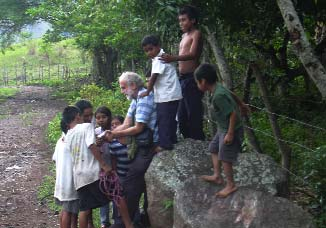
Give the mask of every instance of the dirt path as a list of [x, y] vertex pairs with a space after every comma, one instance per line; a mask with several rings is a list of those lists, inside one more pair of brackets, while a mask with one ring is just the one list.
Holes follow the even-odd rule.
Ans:
[[54, 116], [58, 112], [62, 110], [65, 105], [63, 101], [51, 99], [48, 88], [31, 86], [21, 87], [21, 91], [13, 98], [0, 105], [0, 208], [0, 228], [41, 228], [58, 227], [58, 216], [47, 209], [45, 205], [40, 205], [37, 201], [37, 189], [41, 182], [44, 175], [48, 174], [48, 166], [51, 162], [52, 150], [45, 142], [45, 131], [48, 123]]

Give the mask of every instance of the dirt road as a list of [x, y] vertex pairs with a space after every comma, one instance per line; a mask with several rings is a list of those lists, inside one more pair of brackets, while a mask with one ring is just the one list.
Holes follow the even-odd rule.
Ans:
[[20, 87], [20, 91], [15, 97], [8, 100], [4, 103], [0, 104], [0, 203], [0, 228], [41, 228], [58, 227], [58, 216], [47, 209], [45, 205], [40, 205], [37, 200], [37, 189], [41, 182], [43, 176], [49, 173], [48, 167], [51, 162], [52, 150], [45, 141], [45, 132], [48, 122], [53, 118], [56, 113], [61, 111], [65, 104], [63, 101], [54, 99], [49, 95], [49, 89], [44, 87], [27, 86], [25, 87]]

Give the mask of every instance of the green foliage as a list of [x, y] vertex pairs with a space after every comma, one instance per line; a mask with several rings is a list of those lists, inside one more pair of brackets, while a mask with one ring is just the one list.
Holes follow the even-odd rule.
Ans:
[[0, 90], [0, 103], [4, 102], [5, 101], [9, 98], [15, 95], [18, 91], [18, 89], [14, 88], [5, 87], [1, 87]]
[[[64, 40], [54, 44], [47, 43], [40, 39], [33, 39], [27, 41], [23, 43], [12, 45], [10, 49], [5, 49], [5, 53], [0, 53], [0, 66], [3, 70], [5, 68], [8, 70], [13, 67], [17, 65], [21, 65], [25, 62], [28, 66], [32, 65], [32, 66], [36, 67], [40, 65], [48, 65], [49, 60], [51, 64], [58, 64], [67, 65], [70, 67], [85, 66], [89, 61], [88, 55], [84, 52], [78, 49], [75, 43], [75, 39], [70, 39]], [[51, 70], [54, 72], [57, 70], [57, 66]]]
[[172, 208], [173, 208], [174, 202], [174, 200], [169, 200], [167, 199], [162, 201], [163, 209], [160, 211], [163, 212]]
[[121, 94], [120, 90], [117, 83], [116, 82], [113, 86], [112, 90], [109, 90], [98, 86], [94, 84], [88, 85], [83, 86], [80, 91], [80, 97], [76, 98], [76, 101], [80, 99], [86, 99], [90, 101], [93, 105], [94, 108], [104, 105], [108, 107], [111, 110], [114, 115], [120, 115], [125, 116], [125, 115], [130, 103], [123, 94]]
[[49, 142], [53, 145], [55, 145], [55, 144], [60, 137], [62, 133], [60, 126], [61, 117], [61, 113], [59, 113], [50, 121], [47, 130], [47, 137]]
[[50, 167], [50, 170], [51, 174], [43, 177], [42, 184], [38, 187], [37, 196], [38, 200], [43, 203], [47, 204], [48, 207], [53, 211], [60, 211], [61, 209], [61, 207], [55, 204], [54, 197], [53, 198], [54, 193], [55, 179], [55, 167], [53, 163]]
[[[314, 197], [309, 196], [309, 203], [304, 203], [315, 216], [317, 227], [325, 227], [325, 217], [326, 205], [325, 201], [326, 193], [326, 175], [325, 164], [326, 160], [325, 131], [321, 129], [317, 129], [313, 127], [306, 126], [294, 121], [278, 116], [277, 120], [282, 132], [282, 139], [292, 143], [288, 143], [292, 151], [292, 158], [291, 173], [296, 175], [291, 175], [292, 185], [304, 188], [313, 193]], [[282, 100], [278, 98], [274, 101], [279, 103], [273, 105], [278, 109], [274, 112], [299, 120], [309, 123], [320, 128], [326, 129], [326, 120], [322, 117], [326, 114], [324, 104], [314, 103], [296, 103], [303, 101], [287, 100]], [[273, 157], [276, 161], [280, 162], [281, 157], [269, 123], [268, 117], [266, 113], [262, 111], [258, 111], [251, 114], [251, 120], [254, 128], [261, 131], [255, 131], [263, 151]], [[293, 111], [297, 105], [300, 112]], [[262, 104], [255, 105], [262, 107]], [[288, 106], [289, 101], [292, 105]], [[265, 133], [272, 136], [267, 136]]]
[[15, 41], [15, 36], [19, 34], [22, 28], [26, 25], [31, 24], [37, 20], [33, 18], [29, 15], [25, 12], [30, 8], [36, 6], [40, 0], [9, 0], [11, 1], [4, 0], [0, 0], [0, 48], [2, 51], [9, 46]]
[[[258, 63], [265, 77], [266, 84], [275, 112], [322, 127], [326, 129], [325, 112], [325, 104], [320, 103], [320, 95], [307, 76], [300, 62], [293, 51], [291, 43], [276, 1], [254, 0], [211, 0], [205, 1], [173, 0], [162, 1], [138, 0], [105, 1], [91, 0], [87, 1], [61, 0], [54, 1], [44, 0], [38, 7], [28, 10], [32, 15], [50, 22], [54, 29], [47, 34], [45, 40], [50, 41], [57, 41], [70, 37], [74, 37], [78, 46], [92, 54], [97, 60], [95, 67], [102, 66], [102, 71], [98, 70], [104, 81], [108, 78], [106, 74], [110, 70], [115, 77], [120, 71], [130, 70], [133, 66], [137, 71], [145, 69], [146, 60], [139, 44], [143, 36], [150, 33], [157, 33], [161, 38], [163, 48], [168, 52], [177, 53], [177, 47], [180, 37], [178, 22], [176, 18], [178, 9], [182, 5], [190, 3], [196, 6], [200, 9], [201, 16], [200, 25], [206, 25], [214, 33], [225, 54], [230, 67], [233, 79], [238, 91], [242, 91], [243, 87], [242, 82], [251, 61]], [[321, 188], [325, 189], [323, 182], [317, 179], [324, 178], [322, 166], [325, 140], [324, 132], [316, 131], [286, 120], [278, 117], [284, 139], [290, 141], [304, 145], [308, 148], [323, 148], [314, 153], [292, 144], [292, 172], [301, 177], [307, 176], [311, 179], [309, 187], [318, 195], [318, 207], [324, 207], [324, 193]], [[129, 102], [121, 94], [115, 83], [112, 90], [108, 90], [93, 84], [85, 86], [77, 93], [70, 89], [68, 100], [71, 104], [81, 98], [88, 99], [93, 103], [95, 108], [101, 105], [107, 105], [114, 114], [125, 114]], [[313, 47], [317, 45], [315, 38], [317, 34], [316, 26], [317, 22], [325, 21], [326, 15], [325, 1], [309, 0], [297, 0], [295, 6]], [[34, 55], [29, 55], [26, 59], [33, 59], [35, 55], [48, 55], [43, 61], [52, 61], [56, 58], [66, 60], [70, 56], [76, 58], [74, 54], [68, 53], [65, 44], [60, 48], [51, 48], [45, 44], [43, 50], [37, 50], [32, 42], [23, 47], [31, 50]], [[256, 132], [262, 148], [264, 152], [274, 157], [279, 162], [281, 158], [274, 138], [260, 132]], [[251, 115], [252, 126], [272, 136], [272, 131], [266, 113], [257, 112]], [[264, 107], [259, 90], [254, 80], [252, 80], [251, 93], [251, 103], [260, 107]], [[208, 48], [205, 52], [209, 62], [214, 62], [212, 50]], [[67, 90], [63, 89], [57, 95], [66, 94]], [[47, 85], [56, 85], [55, 81], [48, 81]], [[205, 132], [209, 130], [209, 125], [205, 123]], [[29, 7], [23, 6], [23, 12]], [[74, 82], [68, 85], [74, 88]], [[59, 83], [55, 86], [65, 87]], [[303, 101], [309, 100], [314, 102], [308, 103]], [[0, 55], [0, 63], [4, 63]], [[58, 131], [53, 125], [53, 131]], [[324, 218], [320, 217], [321, 224]]]
[[0, 88], [0, 100], [3, 99], [10, 98], [8, 97], [13, 97], [18, 91], [18, 89], [17, 88], [1, 87]]
[[323, 146], [316, 148], [315, 153], [310, 152], [304, 154], [302, 159], [303, 161], [303, 173], [305, 178], [313, 187], [314, 192], [316, 193], [317, 197], [316, 199], [318, 204], [320, 205], [322, 213], [326, 213], [326, 165], [325, 167], [326, 161], [326, 145], [323, 145]]

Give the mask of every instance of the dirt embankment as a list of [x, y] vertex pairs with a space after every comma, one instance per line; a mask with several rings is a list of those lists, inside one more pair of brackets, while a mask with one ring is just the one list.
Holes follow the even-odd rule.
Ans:
[[8, 100], [4, 103], [0, 104], [0, 203], [0, 228], [41, 228], [58, 227], [58, 216], [47, 209], [45, 205], [40, 205], [37, 200], [37, 189], [41, 182], [44, 175], [48, 174], [48, 167], [51, 162], [52, 151], [45, 141], [45, 132], [48, 122], [53, 118], [56, 113], [61, 111], [65, 104], [62, 100], [58, 100], [51, 98], [49, 88], [32, 86], [20, 87], [20, 91], [15, 97]]

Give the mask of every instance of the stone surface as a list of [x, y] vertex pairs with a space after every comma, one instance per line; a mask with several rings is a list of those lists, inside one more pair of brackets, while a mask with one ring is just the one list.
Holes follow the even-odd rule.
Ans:
[[198, 178], [194, 178], [187, 181], [176, 193], [174, 204], [174, 228], [277, 228], [314, 228], [311, 216], [300, 208], [286, 199], [278, 197], [275, 197], [268, 193], [254, 190], [247, 187], [240, 187], [237, 191], [226, 198], [222, 199], [215, 196], [215, 192], [222, 188], [208, 183], [202, 183]]
[[[208, 142], [197, 141], [189, 139], [179, 142], [173, 151], [164, 151], [155, 156], [149, 169], [146, 174], [146, 178], [149, 202], [149, 207], [148, 211], [150, 216], [153, 228], [163, 228], [173, 227], [173, 207], [171, 207], [176, 192], [183, 187], [184, 183], [189, 179], [199, 179], [200, 175], [212, 173], [212, 164], [210, 155], [208, 151]], [[239, 161], [235, 169], [235, 179], [238, 185], [244, 187], [249, 187], [253, 189], [269, 193], [273, 195], [277, 195], [279, 186], [284, 182], [284, 176], [281, 168], [269, 156], [255, 153], [244, 153], [239, 155]], [[198, 184], [205, 185], [204, 181], [198, 180]]]

